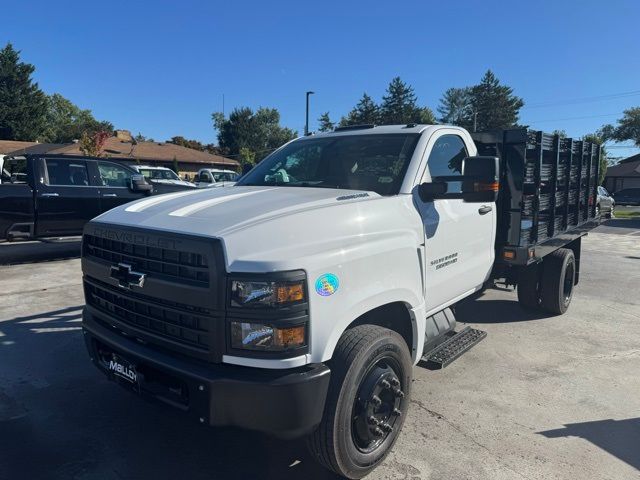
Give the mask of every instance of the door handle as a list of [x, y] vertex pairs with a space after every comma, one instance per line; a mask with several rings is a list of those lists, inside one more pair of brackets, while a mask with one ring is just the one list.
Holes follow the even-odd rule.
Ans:
[[104, 194], [101, 196], [106, 197], [117, 197], [117, 194], [113, 193], [111, 194]]
[[42, 192], [41, 197], [59, 197], [59, 194], [57, 193], [43, 193]]
[[478, 211], [480, 215], [484, 215], [492, 211], [492, 207], [487, 205], [484, 205], [478, 209]]

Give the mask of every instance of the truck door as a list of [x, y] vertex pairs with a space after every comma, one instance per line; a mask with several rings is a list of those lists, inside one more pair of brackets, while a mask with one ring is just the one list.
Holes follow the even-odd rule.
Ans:
[[[427, 311], [452, 303], [461, 297], [481, 287], [488, 278], [492, 267], [494, 258], [495, 204], [466, 203], [461, 199], [438, 199], [430, 202], [420, 202], [419, 210], [422, 217], [425, 230], [425, 250], [426, 266], [425, 270], [426, 302]], [[422, 181], [436, 180], [440, 176], [454, 176], [462, 174], [462, 161], [469, 153], [461, 136], [456, 133], [449, 133], [445, 130], [434, 133], [427, 147], [427, 165]], [[448, 193], [460, 192], [461, 184], [456, 182], [448, 182]]]
[[32, 185], [32, 177], [29, 173], [27, 158], [8, 158], [0, 169], [0, 177], [2, 181], [0, 185], [0, 239], [7, 238], [28, 238], [33, 232], [35, 217]]
[[100, 195], [100, 213], [105, 212], [122, 204], [127, 203], [145, 196], [145, 194], [140, 192], [133, 192], [130, 187], [131, 185], [131, 176], [136, 173], [128, 168], [115, 162], [103, 161], [98, 161], [97, 166], [99, 174], [99, 181], [102, 185], [99, 187]]
[[48, 158], [34, 160], [34, 171], [39, 173], [35, 177], [36, 195], [36, 236], [73, 235], [81, 234], [84, 224], [99, 214], [99, 198], [97, 188], [90, 183], [86, 160], [82, 159], [56, 158]]

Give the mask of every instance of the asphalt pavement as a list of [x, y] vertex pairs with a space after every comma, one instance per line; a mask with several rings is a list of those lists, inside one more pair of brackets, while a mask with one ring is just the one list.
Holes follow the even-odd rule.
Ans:
[[[556, 317], [532, 314], [520, 309], [512, 291], [489, 290], [482, 297], [466, 300], [457, 309], [458, 322], [488, 331], [487, 338], [443, 371], [414, 368], [412, 403], [401, 437], [384, 464], [369, 479], [601, 479], [622, 480], [640, 478], [640, 260], [640, 220], [613, 220], [588, 235], [583, 242], [581, 279], [568, 314]], [[34, 243], [22, 248], [18, 264], [0, 267], [0, 479], [201, 479], [290, 478], [319, 479], [335, 478], [308, 458], [302, 441], [283, 442], [255, 433], [231, 429], [214, 429], [194, 424], [179, 412], [146, 402], [106, 380], [89, 361], [84, 348], [80, 326], [83, 299], [77, 246], [59, 251], [60, 245]]]

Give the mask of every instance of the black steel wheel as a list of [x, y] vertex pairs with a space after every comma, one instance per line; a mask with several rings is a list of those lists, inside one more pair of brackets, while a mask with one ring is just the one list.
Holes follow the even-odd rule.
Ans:
[[402, 383], [398, 377], [398, 373], [401, 369], [393, 358], [383, 357], [365, 374], [355, 399], [352, 414], [352, 427], [351, 431], [354, 443], [362, 453], [371, 453], [380, 447], [394, 430], [400, 422], [402, 400], [405, 395], [402, 389]]
[[321, 423], [307, 442], [311, 455], [327, 468], [342, 476], [353, 479], [362, 478], [383, 461], [397, 439], [408, 409], [410, 392], [412, 363], [408, 347], [403, 337], [394, 331], [374, 325], [360, 325], [345, 332], [339, 342], [329, 365], [331, 369], [331, 381], [325, 404], [325, 411]]

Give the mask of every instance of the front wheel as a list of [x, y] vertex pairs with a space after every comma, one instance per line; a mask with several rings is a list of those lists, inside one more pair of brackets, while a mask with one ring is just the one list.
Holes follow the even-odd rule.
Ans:
[[331, 370], [331, 379], [322, 421], [307, 443], [311, 454], [324, 466], [338, 474], [351, 479], [361, 479], [383, 461], [398, 437], [408, 410], [411, 381], [412, 362], [406, 342], [397, 332], [375, 325], [360, 325], [345, 332], [339, 341], [330, 364]]

